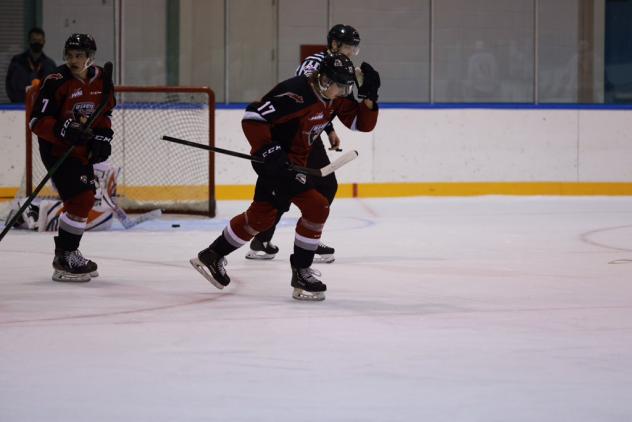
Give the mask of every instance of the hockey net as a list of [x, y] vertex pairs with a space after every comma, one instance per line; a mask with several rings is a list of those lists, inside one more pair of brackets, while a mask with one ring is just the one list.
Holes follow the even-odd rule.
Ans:
[[[214, 94], [209, 88], [117, 86], [115, 90], [117, 104], [112, 114], [112, 127], [114, 134], [112, 145], [112, 154], [108, 162], [121, 170], [117, 178], [116, 203], [127, 212], [138, 212], [161, 208], [165, 212], [202, 214], [215, 217], [214, 155], [197, 149], [162, 141], [161, 136], [168, 135], [214, 146], [214, 128], [215, 106]], [[47, 174], [40, 158], [37, 137], [26, 128], [26, 172], [21, 194], [29, 195], [35, 187]], [[54, 198], [58, 196], [50, 182], [38, 195], [43, 198]], [[27, 98], [27, 116], [37, 94], [37, 89], [30, 89]]]

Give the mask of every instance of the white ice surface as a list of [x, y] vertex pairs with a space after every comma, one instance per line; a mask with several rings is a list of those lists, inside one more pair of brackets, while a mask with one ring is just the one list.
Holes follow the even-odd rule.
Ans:
[[98, 262], [101, 276], [84, 285], [51, 282], [52, 234], [12, 231], [0, 244], [0, 421], [260, 421], [500, 421], [632, 421], [632, 198], [424, 198], [376, 200], [336, 200], [322, 240], [336, 248], [336, 263], [318, 265], [328, 286], [327, 300], [318, 304], [291, 300], [289, 262], [296, 212], [287, 216], [274, 239], [282, 251], [272, 262], [246, 261], [244, 247], [228, 257], [232, 284], [220, 292], [189, 266], [188, 260], [221, 232], [228, 218], [246, 208], [247, 202], [220, 202], [217, 220], [169, 216], [131, 229], [85, 234], [82, 253]]

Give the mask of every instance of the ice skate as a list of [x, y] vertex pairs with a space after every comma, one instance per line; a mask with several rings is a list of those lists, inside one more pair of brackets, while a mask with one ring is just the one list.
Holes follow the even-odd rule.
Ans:
[[293, 288], [293, 292], [292, 297], [297, 300], [308, 301], [321, 301], [325, 299], [326, 285], [314, 276], [321, 276], [320, 272], [309, 267], [307, 268], [300, 268], [292, 267], [292, 276], [291, 285]]
[[54, 272], [52, 278], [54, 281], [63, 282], [88, 282], [93, 277], [97, 277], [98, 275], [96, 263], [88, 259], [84, 258], [79, 250], [67, 251], [56, 250], [53, 264]]
[[230, 283], [230, 279], [225, 270], [226, 260], [224, 257], [219, 255], [209, 248], [207, 248], [198, 253], [197, 258], [192, 258], [190, 261], [191, 265], [211, 283], [218, 289], [222, 289]]
[[335, 261], [334, 252], [335, 254], [335, 249], [320, 242], [315, 252], [314, 263], [331, 263]]
[[263, 242], [256, 238], [251, 239], [250, 248], [246, 256], [247, 259], [266, 260], [273, 259], [280, 249], [275, 245], [270, 242]]

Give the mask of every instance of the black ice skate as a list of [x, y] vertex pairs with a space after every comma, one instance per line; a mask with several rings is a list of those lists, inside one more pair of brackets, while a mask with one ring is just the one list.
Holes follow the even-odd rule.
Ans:
[[90, 281], [92, 277], [97, 277], [98, 275], [96, 263], [88, 259], [84, 258], [79, 250], [69, 251], [56, 250], [53, 264], [54, 272], [52, 278], [54, 281], [65, 282], [86, 282]]
[[332, 263], [335, 259], [334, 255], [335, 249], [320, 242], [315, 252], [314, 262], [319, 263]]
[[309, 267], [307, 268], [300, 268], [292, 267], [292, 276], [291, 285], [293, 288], [293, 298], [298, 300], [311, 301], [321, 301], [325, 299], [326, 285], [316, 278], [315, 276], [321, 276], [320, 272]]
[[248, 259], [266, 260], [273, 259], [280, 249], [275, 245], [270, 242], [263, 242], [255, 237], [252, 240], [250, 244], [250, 249], [245, 257]]
[[230, 283], [230, 279], [225, 270], [226, 260], [224, 257], [219, 255], [209, 248], [207, 248], [198, 253], [197, 258], [192, 258], [190, 261], [191, 265], [212, 284], [219, 289], [222, 289]]

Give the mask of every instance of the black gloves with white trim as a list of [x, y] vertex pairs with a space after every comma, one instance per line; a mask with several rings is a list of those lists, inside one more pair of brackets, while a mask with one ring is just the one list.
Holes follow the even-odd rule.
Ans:
[[93, 135], [91, 128], [86, 128], [80, 123], [71, 118], [69, 118], [62, 123], [58, 124], [56, 132], [59, 138], [60, 138], [67, 143], [73, 145], [83, 145], [88, 143], [92, 139]]
[[287, 154], [278, 143], [272, 143], [264, 147], [255, 154], [259, 156], [264, 160], [263, 164], [259, 164], [255, 166], [256, 172], [263, 175], [272, 176], [281, 175], [287, 171], [289, 167], [289, 162]]
[[57, 127], [56, 131], [59, 138], [71, 145], [88, 145], [89, 151], [89, 159], [90, 163], [98, 163], [107, 160], [111, 154], [111, 143], [113, 135], [112, 129], [108, 128], [86, 128], [79, 122], [70, 117]]
[[90, 163], [99, 163], [107, 160], [111, 154], [111, 143], [113, 135], [112, 129], [108, 128], [92, 128], [93, 137], [90, 143]]

